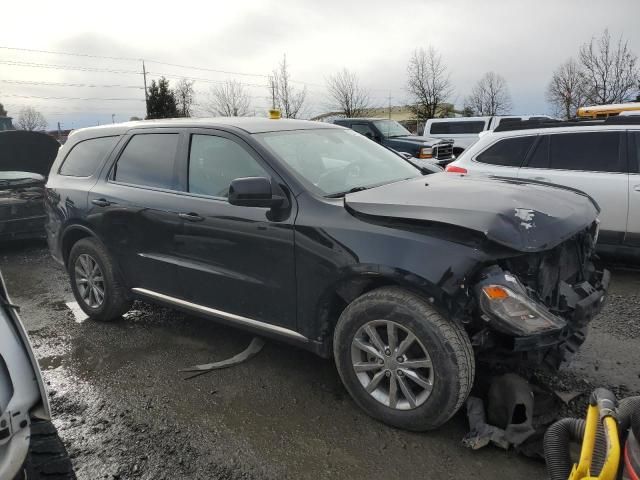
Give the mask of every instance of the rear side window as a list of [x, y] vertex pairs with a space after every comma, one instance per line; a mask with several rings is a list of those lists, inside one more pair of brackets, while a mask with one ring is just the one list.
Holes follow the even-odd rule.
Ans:
[[433, 134], [476, 134], [482, 132], [485, 126], [485, 121], [458, 121], [456, 122], [435, 122], [431, 124], [430, 133]]
[[216, 197], [227, 197], [230, 184], [234, 179], [246, 177], [271, 177], [244, 148], [234, 141], [226, 138], [209, 135], [192, 135], [189, 158], [189, 192]]
[[114, 147], [119, 137], [115, 136], [103, 137], [91, 139], [80, 142], [74, 146], [68, 154], [59, 170], [59, 174], [67, 176], [88, 177], [94, 174], [102, 161], [111, 151]]
[[508, 138], [499, 141], [493, 145], [476, 157], [477, 161], [488, 164], [503, 166], [520, 167], [533, 143], [535, 136], [525, 136], [523, 137]]
[[549, 136], [549, 168], [554, 169], [609, 172], [626, 172], [626, 167], [620, 157], [620, 132], [584, 132], [580, 133], [555, 134]]
[[373, 138], [374, 134], [373, 130], [371, 129], [369, 125], [365, 124], [352, 124], [352, 129], [358, 133], [359, 133], [370, 138]]
[[629, 171], [632, 173], [640, 173], [640, 132], [635, 132], [631, 131], [628, 132], [629, 144]]
[[167, 134], [157, 134], [140, 134], [133, 136], [118, 159], [113, 177], [115, 181], [129, 184], [169, 189], [177, 189], [174, 172], [174, 165], [178, 144], [179, 134], [175, 133]]

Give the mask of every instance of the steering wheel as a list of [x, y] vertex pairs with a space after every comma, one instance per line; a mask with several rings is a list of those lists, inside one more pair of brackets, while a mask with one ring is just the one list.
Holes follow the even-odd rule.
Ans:
[[355, 163], [351, 163], [346, 166], [331, 170], [322, 174], [319, 178], [316, 184], [322, 190], [335, 189], [336, 185], [340, 185], [339, 189], [346, 189], [349, 185], [348, 179], [353, 178], [358, 178], [361, 174], [361, 168], [359, 164]]

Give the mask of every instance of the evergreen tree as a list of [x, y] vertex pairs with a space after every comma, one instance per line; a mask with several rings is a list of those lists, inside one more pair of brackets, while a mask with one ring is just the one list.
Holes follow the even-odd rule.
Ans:
[[174, 92], [169, 87], [169, 82], [165, 77], [161, 77], [159, 81], [152, 80], [151, 84], [148, 90], [147, 111], [147, 119], [171, 118], [180, 116], [178, 114]]

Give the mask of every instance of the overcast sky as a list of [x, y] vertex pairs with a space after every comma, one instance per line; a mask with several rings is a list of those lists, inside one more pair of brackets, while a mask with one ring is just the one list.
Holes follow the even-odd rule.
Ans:
[[[293, 0], [178, 2], [145, 2], [125, 1], [96, 2], [68, 0], [63, 2], [3, 1], [0, 46], [146, 60], [151, 79], [165, 73], [173, 84], [181, 76], [196, 77], [197, 102], [203, 104], [212, 85], [232, 77], [247, 84], [257, 115], [262, 115], [267, 104], [266, 76], [286, 53], [296, 88], [308, 87], [308, 115], [328, 110], [324, 86], [327, 76], [344, 67], [356, 72], [378, 105], [386, 105], [390, 94], [394, 104], [403, 104], [409, 98], [405, 89], [407, 60], [415, 48], [433, 46], [443, 55], [456, 91], [450, 100], [460, 107], [472, 86], [485, 72], [493, 70], [506, 78], [513, 100], [513, 113], [529, 114], [550, 112], [543, 95], [553, 69], [578, 51], [579, 46], [608, 27], [613, 36], [625, 35], [633, 52], [640, 54], [640, 0], [555, 0], [507, 1], [477, 0], [397, 1]], [[25, 104], [43, 111], [51, 129], [60, 121], [64, 129], [110, 122], [144, 115], [144, 92], [140, 61], [47, 54], [0, 48], [0, 100], [14, 117]], [[164, 65], [154, 61], [202, 68], [201, 70]], [[219, 73], [212, 70], [238, 73]]]

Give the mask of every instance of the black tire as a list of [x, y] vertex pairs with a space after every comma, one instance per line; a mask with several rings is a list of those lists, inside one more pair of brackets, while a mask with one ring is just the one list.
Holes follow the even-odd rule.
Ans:
[[51, 422], [45, 421], [33, 421], [31, 425], [31, 432], [29, 453], [25, 465], [23, 478], [30, 480], [72, 480], [76, 479], [71, 461], [68, 455], [65, 447], [57, 433], [56, 429]]
[[[406, 430], [421, 431], [434, 429], [445, 423], [460, 409], [472, 388], [475, 370], [475, 361], [472, 346], [464, 329], [453, 321], [446, 320], [430, 306], [428, 302], [419, 296], [398, 287], [383, 287], [364, 294], [349, 304], [340, 317], [334, 333], [334, 356], [338, 371], [346, 388], [356, 403], [369, 415], [387, 424]], [[381, 319], [390, 320], [411, 331], [427, 350], [432, 363], [433, 375], [433, 385], [430, 396], [420, 405], [412, 409], [400, 410], [384, 405], [368, 393], [359, 381], [353, 366], [351, 354], [352, 340], [362, 326], [371, 321]]]
[[[104, 246], [97, 240], [93, 238], [83, 238], [73, 245], [68, 260], [68, 272], [70, 277], [72, 290], [77, 302], [82, 309], [90, 318], [100, 321], [112, 321], [119, 318], [131, 308], [132, 301], [129, 297], [128, 292], [114, 263]], [[85, 253], [98, 263], [104, 279], [104, 298], [101, 304], [95, 308], [87, 304], [80, 294], [76, 281], [76, 271], [74, 267], [79, 256]]]

